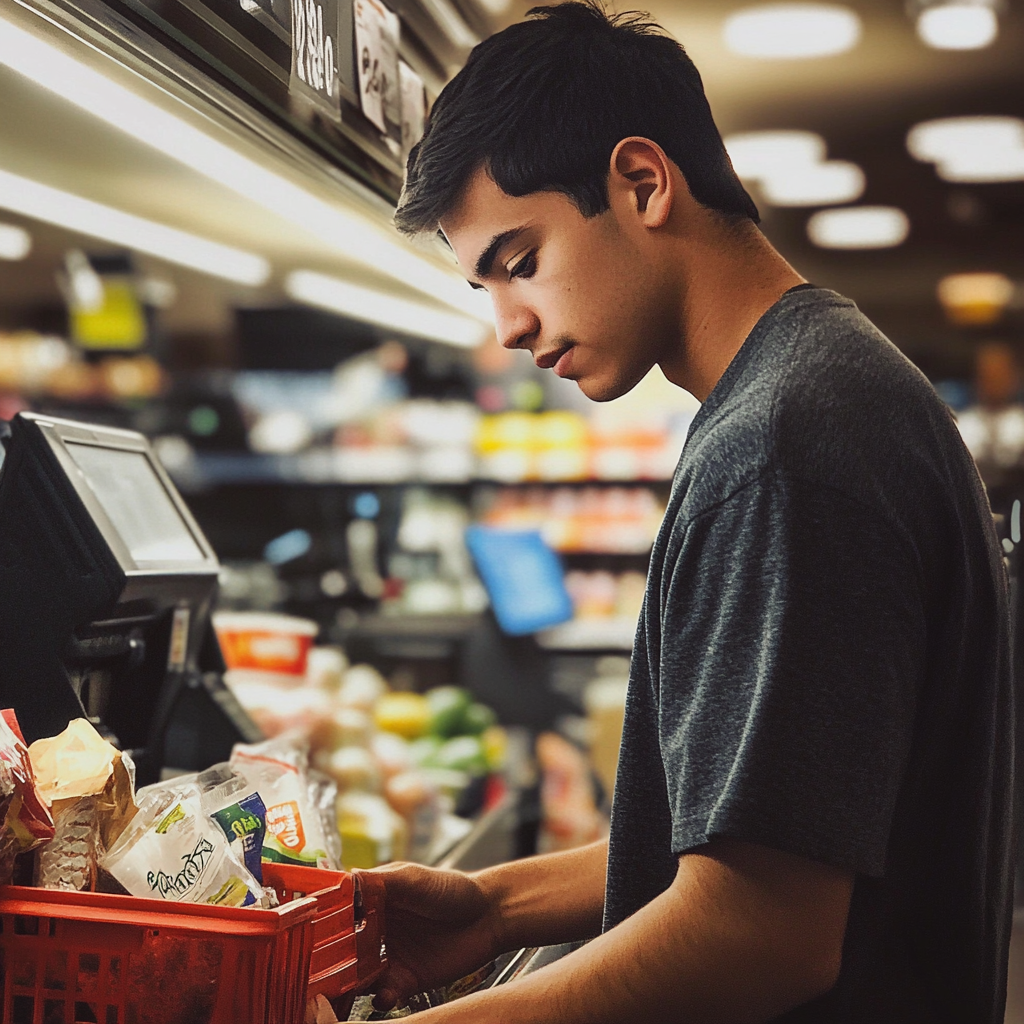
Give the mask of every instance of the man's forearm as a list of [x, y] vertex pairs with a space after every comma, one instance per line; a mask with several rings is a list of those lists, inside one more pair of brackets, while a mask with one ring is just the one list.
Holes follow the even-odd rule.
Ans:
[[528, 977], [426, 1012], [422, 1024], [620, 1024], [650, 1017], [664, 1024], [719, 1024], [766, 1021], [828, 990], [837, 976], [852, 877], [833, 869], [802, 862], [783, 854], [765, 850], [770, 876], [742, 850], [731, 860], [689, 855], [675, 884], [628, 919], [579, 950]]
[[549, 945], [591, 938], [601, 931], [607, 858], [607, 841], [602, 841], [578, 849], [519, 860], [477, 872], [475, 876], [493, 901], [499, 926], [499, 943], [504, 951], [525, 947]]

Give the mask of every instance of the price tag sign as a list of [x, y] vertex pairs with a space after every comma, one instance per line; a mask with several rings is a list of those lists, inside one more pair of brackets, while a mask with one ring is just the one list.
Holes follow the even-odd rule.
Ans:
[[387, 132], [386, 112], [390, 113], [397, 108], [398, 64], [397, 51], [398, 19], [378, 0], [353, 0], [356, 54], [361, 106], [364, 114], [380, 131]]
[[382, 104], [387, 133], [398, 143], [401, 138], [401, 105], [399, 60], [400, 20], [398, 15], [386, 9], [382, 35], [382, 65], [381, 84]]
[[336, 119], [340, 119], [340, 96], [338, 66], [339, 38], [339, 0], [291, 0], [292, 26], [292, 58], [291, 89], [316, 101], [317, 105]]
[[426, 96], [424, 82], [416, 72], [403, 61], [399, 62], [399, 74], [401, 109], [401, 135], [402, 149], [407, 154], [422, 137], [425, 127], [426, 107]]

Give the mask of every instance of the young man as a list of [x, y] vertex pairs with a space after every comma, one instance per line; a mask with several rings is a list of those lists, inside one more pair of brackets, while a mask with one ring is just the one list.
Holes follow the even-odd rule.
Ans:
[[986, 496], [950, 416], [925, 379], [845, 298], [805, 283], [756, 229], [757, 211], [732, 171], [696, 72], [679, 45], [636, 16], [608, 19], [594, 6], [566, 2], [483, 42], [437, 101], [427, 133], [413, 154], [396, 223], [407, 232], [442, 230], [470, 283], [491, 293], [501, 344], [524, 350], [599, 402], [625, 394], [654, 366], [703, 402], [681, 455], [663, 527], [655, 546], [635, 649], [609, 843], [466, 874], [405, 865], [385, 870], [390, 964], [377, 1005], [464, 975], [504, 949], [598, 936], [578, 951], [520, 982], [427, 1012], [429, 1022], [818, 1022], [822, 1024], [1001, 1023], [1011, 906], [1011, 811], [1013, 728], [1004, 572]]

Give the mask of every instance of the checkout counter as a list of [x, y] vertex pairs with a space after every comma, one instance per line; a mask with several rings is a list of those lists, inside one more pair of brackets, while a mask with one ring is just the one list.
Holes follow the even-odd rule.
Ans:
[[[220, 573], [216, 556], [142, 434], [23, 412], [3, 426], [0, 471], [0, 683], [0, 707], [14, 707], [28, 741], [60, 733], [73, 718], [88, 717], [116, 746], [130, 751], [137, 765], [139, 786], [159, 779], [162, 773], [203, 769], [228, 757], [235, 742], [254, 742], [263, 737], [223, 683], [224, 665], [210, 619]], [[521, 855], [523, 821], [521, 797], [513, 790], [441, 858], [440, 866], [472, 870]], [[475, 987], [504, 983], [565, 953], [565, 947], [519, 951], [502, 957]], [[417, 1008], [426, 1008], [438, 994], [424, 994]]]

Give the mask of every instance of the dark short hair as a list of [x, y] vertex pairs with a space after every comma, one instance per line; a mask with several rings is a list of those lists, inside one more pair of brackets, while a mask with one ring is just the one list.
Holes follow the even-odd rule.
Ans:
[[485, 40], [471, 52], [466, 65], [442, 91], [433, 107], [424, 136], [409, 154], [407, 178], [394, 221], [407, 235], [436, 229], [440, 219], [457, 205], [470, 176], [482, 165], [506, 195], [521, 196], [540, 191], [558, 191], [570, 198], [586, 218], [609, 209], [607, 182], [611, 154], [621, 139], [637, 135], [657, 142], [682, 171], [694, 198], [707, 208], [760, 221], [757, 208], [737, 177], [712, 116], [699, 73], [681, 45], [642, 13], [607, 15], [596, 0], [575, 0], [554, 6], [533, 8], [530, 21], [517, 23]]

